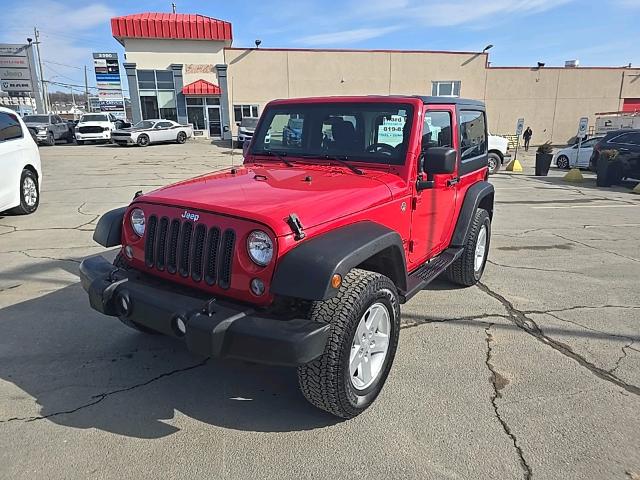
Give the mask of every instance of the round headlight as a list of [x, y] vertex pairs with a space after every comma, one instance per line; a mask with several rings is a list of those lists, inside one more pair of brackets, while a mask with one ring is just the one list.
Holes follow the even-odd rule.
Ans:
[[132, 227], [135, 233], [140, 237], [144, 236], [145, 226], [145, 216], [143, 210], [139, 209], [140, 208], [136, 208], [132, 210], [130, 217]]
[[250, 258], [258, 265], [263, 267], [269, 264], [273, 256], [273, 243], [270, 237], [264, 232], [259, 230], [255, 230], [250, 233], [247, 240], [247, 248]]

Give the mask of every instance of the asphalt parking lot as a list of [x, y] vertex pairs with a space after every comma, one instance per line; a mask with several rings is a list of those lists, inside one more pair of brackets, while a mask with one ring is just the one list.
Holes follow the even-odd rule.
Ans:
[[161, 478], [296, 479], [300, 478], [569, 479], [640, 479], [640, 198], [625, 187], [598, 189], [590, 172], [582, 185], [564, 184], [557, 169], [544, 178], [532, 177], [533, 155], [522, 157], [526, 174], [499, 173], [491, 178], [498, 192], [489, 263], [481, 286], [458, 290], [439, 280], [404, 306], [400, 346], [390, 378], [375, 405], [356, 419], [342, 422], [311, 407], [298, 391], [295, 370], [207, 360], [190, 355], [182, 344], [166, 338], [140, 334], [90, 309], [76, 272], [80, 258], [104, 251], [90, 239], [100, 214], [129, 202], [134, 193], [230, 165], [228, 149], [191, 141], [186, 146], [163, 145], [140, 148], [62, 145], [41, 149], [45, 177], [40, 208], [32, 217], [0, 216], [0, 477], [16, 479]]

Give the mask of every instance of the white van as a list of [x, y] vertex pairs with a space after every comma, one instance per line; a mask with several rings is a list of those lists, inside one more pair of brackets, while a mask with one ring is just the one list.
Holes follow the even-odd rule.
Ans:
[[12, 213], [27, 214], [35, 212], [38, 207], [42, 182], [41, 162], [38, 148], [31, 134], [23, 121], [16, 112], [8, 108], [0, 107], [0, 212], [12, 209]]

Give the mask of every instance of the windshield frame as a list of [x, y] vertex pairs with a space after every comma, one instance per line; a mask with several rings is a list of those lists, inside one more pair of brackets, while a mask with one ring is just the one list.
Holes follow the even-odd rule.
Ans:
[[[281, 103], [267, 106], [261, 117], [253, 137], [249, 154], [254, 155], [270, 155], [271, 148], [257, 148], [262, 138], [263, 140], [270, 128], [275, 115], [280, 114], [311, 112], [315, 118], [310, 121], [317, 121], [324, 115], [340, 115], [343, 111], [345, 116], [351, 113], [361, 113], [356, 110], [361, 108], [361, 112], [380, 109], [381, 115], [385, 110], [389, 110], [391, 115], [398, 115], [392, 112], [393, 109], [406, 111], [406, 121], [409, 125], [408, 140], [397, 152], [395, 156], [360, 151], [356, 152], [335, 150], [319, 150], [303, 148], [296, 150], [285, 150], [287, 158], [298, 158], [308, 160], [332, 163], [331, 157], [336, 157], [344, 161], [378, 165], [395, 166], [405, 165], [407, 157], [408, 145], [415, 127], [415, 117], [418, 110], [412, 102], [395, 99], [390, 101], [379, 102], [355, 101], [351, 102], [331, 101], [314, 103], [302, 102]], [[274, 145], [272, 150], [282, 154], [283, 150]], [[265, 145], [262, 141], [261, 147]]]

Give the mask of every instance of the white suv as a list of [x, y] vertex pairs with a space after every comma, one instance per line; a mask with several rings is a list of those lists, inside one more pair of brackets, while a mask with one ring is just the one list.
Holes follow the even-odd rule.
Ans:
[[12, 209], [12, 213], [25, 214], [33, 213], [38, 208], [40, 189], [42, 182], [41, 164], [38, 147], [23, 120], [12, 110], [0, 106], [0, 212]]
[[93, 141], [110, 142], [112, 131], [121, 127], [122, 121], [115, 118], [112, 114], [106, 113], [93, 113], [89, 114], [83, 114], [75, 128], [75, 135], [76, 143], [81, 145], [88, 141]]

